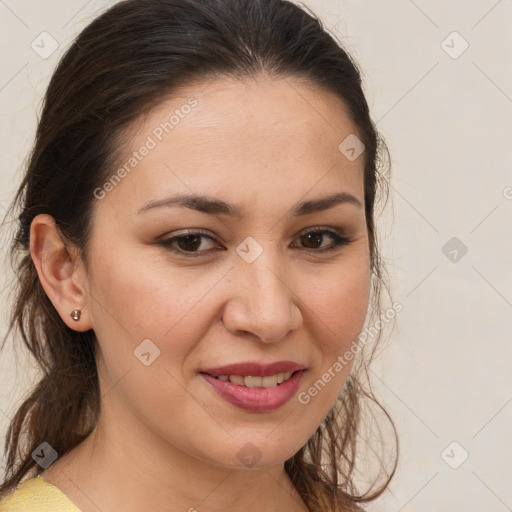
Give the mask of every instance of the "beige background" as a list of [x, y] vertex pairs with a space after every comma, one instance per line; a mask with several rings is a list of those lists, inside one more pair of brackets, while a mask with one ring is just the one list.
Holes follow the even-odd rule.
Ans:
[[[376, 390], [398, 425], [401, 441], [401, 457], [397, 474], [387, 493], [368, 509], [374, 511], [512, 511], [512, 441], [511, 437], [512, 403], [512, 273], [511, 269], [512, 239], [512, 157], [510, 149], [512, 118], [512, 67], [509, 62], [512, 45], [512, 0], [428, 0], [310, 0], [306, 4], [321, 16], [325, 26], [337, 32], [363, 68], [372, 115], [389, 143], [393, 161], [392, 200], [380, 222], [384, 251], [393, 284], [393, 298], [404, 304], [390, 341], [372, 369]], [[34, 134], [36, 117], [48, 79], [65, 47], [98, 12], [113, 2], [76, 0], [0, 0], [0, 36], [2, 63], [0, 83], [0, 214], [11, 198]], [[0, 434], [4, 433], [16, 405], [34, 376], [22, 354], [16, 356], [10, 345], [0, 356]], [[45, 60], [30, 45], [45, 30], [58, 42], [58, 49]], [[5, 331], [10, 271], [3, 265], [0, 270], [1, 310], [0, 333]], [[442, 249], [453, 236], [459, 245]], [[4, 233], [1, 244], [4, 251], [8, 236]], [[461, 257], [461, 243], [468, 249]]]

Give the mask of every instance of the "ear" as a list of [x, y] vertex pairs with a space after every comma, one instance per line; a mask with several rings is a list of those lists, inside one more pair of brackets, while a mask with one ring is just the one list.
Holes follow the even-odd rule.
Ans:
[[[66, 325], [75, 331], [85, 331], [92, 328], [87, 303], [86, 274], [81, 260], [75, 247], [64, 243], [52, 216], [45, 214], [40, 214], [33, 219], [30, 229], [30, 253], [42, 286], [53, 305]], [[77, 321], [73, 320], [70, 315], [74, 309], [79, 309], [82, 317]]]

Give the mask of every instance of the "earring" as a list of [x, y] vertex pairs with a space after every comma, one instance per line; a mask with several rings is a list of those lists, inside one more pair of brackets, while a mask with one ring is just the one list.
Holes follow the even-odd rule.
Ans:
[[77, 321], [79, 320], [81, 315], [81, 311], [78, 309], [74, 309], [70, 314], [73, 320]]

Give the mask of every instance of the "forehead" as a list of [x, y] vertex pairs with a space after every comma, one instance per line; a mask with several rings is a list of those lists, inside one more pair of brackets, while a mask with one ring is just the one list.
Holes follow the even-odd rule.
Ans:
[[[180, 117], [172, 121], [174, 134], [178, 134], [189, 127], [197, 131], [197, 137], [204, 137], [205, 142], [218, 136], [218, 142], [230, 135], [230, 141], [236, 142], [249, 136], [259, 142], [268, 145], [286, 140], [291, 144], [290, 133], [300, 137], [306, 145], [312, 140], [337, 147], [339, 137], [347, 133], [357, 133], [357, 128], [349, 117], [342, 99], [330, 92], [306, 80], [289, 77], [280, 78], [258, 75], [254, 77], [243, 78], [225, 77], [203, 82], [184, 88], [159, 104], [144, 120], [136, 134], [142, 136], [159, 123], [164, 123], [172, 119], [174, 112]], [[187, 104], [193, 99], [197, 105], [188, 110]], [[279, 136], [279, 141], [275, 141], [275, 136]]]
[[355, 136], [357, 128], [349, 118], [341, 98], [303, 79], [258, 77], [239, 79], [227, 77], [196, 83], [183, 88], [161, 102], [146, 115], [141, 117], [123, 136], [123, 145], [115, 170], [124, 166], [126, 176], [111, 196], [122, 194], [136, 201], [168, 191], [197, 192], [215, 192], [236, 189], [239, 195], [248, 194], [252, 196], [278, 188], [284, 193], [299, 194], [318, 186], [330, 192], [347, 187], [363, 193], [363, 155], [352, 162], [340, 151], [339, 146], [348, 136]]

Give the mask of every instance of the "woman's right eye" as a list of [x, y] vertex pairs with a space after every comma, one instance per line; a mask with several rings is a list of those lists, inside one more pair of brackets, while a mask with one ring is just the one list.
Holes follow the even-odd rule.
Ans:
[[186, 234], [176, 235], [165, 239], [161, 239], [158, 243], [162, 246], [171, 250], [172, 251], [183, 255], [195, 257], [201, 255], [201, 253], [208, 252], [208, 249], [199, 250], [200, 247], [204, 246], [203, 241], [207, 239], [214, 242], [216, 241], [211, 236], [198, 232], [184, 233]]

